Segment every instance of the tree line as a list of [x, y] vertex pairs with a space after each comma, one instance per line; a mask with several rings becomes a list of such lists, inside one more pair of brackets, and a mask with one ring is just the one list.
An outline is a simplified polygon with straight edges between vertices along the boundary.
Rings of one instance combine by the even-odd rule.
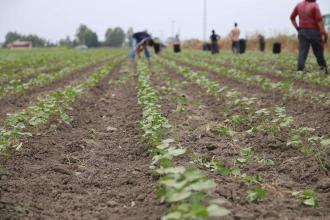
[[21, 41], [28, 41], [32, 42], [33, 47], [51, 47], [58, 46], [71, 47], [75, 47], [79, 45], [85, 45], [88, 47], [121, 47], [127, 44], [131, 41], [131, 37], [134, 31], [130, 27], [126, 32], [120, 27], [108, 28], [105, 33], [105, 40], [100, 42], [97, 33], [90, 29], [87, 25], [81, 24], [77, 30], [74, 38], [72, 40], [68, 35], [66, 38], [62, 39], [56, 44], [46, 40], [34, 34], [26, 35], [21, 34], [16, 32], [9, 32], [6, 34], [5, 41], [2, 46], [7, 47], [11, 43], [18, 40]]

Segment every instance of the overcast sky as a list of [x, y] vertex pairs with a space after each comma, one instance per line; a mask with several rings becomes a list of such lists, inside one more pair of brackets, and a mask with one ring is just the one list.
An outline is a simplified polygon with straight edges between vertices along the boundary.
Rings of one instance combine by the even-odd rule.
[[[99, 39], [103, 40], [105, 31], [109, 27], [120, 26], [126, 30], [129, 27], [133, 27], [137, 31], [146, 29], [154, 35], [164, 39], [171, 35], [173, 23], [175, 31], [180, 32], [182, 39], [195, 38], [203, 39], [203, 0], [0, 0], [0, 42], [4, 41], [5, 35], [8, 31], [15, 31], [26, 34], [33, 33], [52, 41], [55, 42], [66, 36], [73, 37], [79, 24], [85, 24], [98, 33]], [[235, 21], [237, 21], [244, 35], [256, 31], [262, 32], [268, 36], [280, 32], [294, 33], [294, 31], [289, 20], [289, 15], [296, 4], [300, 0], [207, 0], [208, 4], [208, 32], [214, 29], [222, 36], [227, 35]], [[330, 0], [318, 0], [323, 13], [330, 13]]]

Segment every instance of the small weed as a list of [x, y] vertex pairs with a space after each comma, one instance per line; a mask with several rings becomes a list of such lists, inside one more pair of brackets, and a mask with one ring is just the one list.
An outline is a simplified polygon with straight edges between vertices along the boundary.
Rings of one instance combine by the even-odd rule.
[[248, 202], [251, 203], [256, 203], [261, 201], [265, 198], [267, 194], [265, 190], [259, 187], [256, 187], [256, 188], [248, 190], [247, 193], [247, 197], [246, 197]]

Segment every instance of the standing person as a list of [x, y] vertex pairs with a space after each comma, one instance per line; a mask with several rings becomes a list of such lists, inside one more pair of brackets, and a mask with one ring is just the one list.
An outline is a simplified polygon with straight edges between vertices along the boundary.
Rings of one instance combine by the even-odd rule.
[[[299, 45], [298, 66], [297, 71], [303, 71], [305, 66], [305, 62], [308, 56], [310, 46], [312, 47], [314, 54], [321, 69], [325, 71], [326, 75], [328, 72], [326, 62], [324, 56], [324, 44], [326, 44], [328, 36], [326, 31], [321, 13], [319, 6], [316, 2], [316, 0], [305, 0], [297, 4], [292, 13], [290, 18], [293, 25], [298, 32]], [[296, 19], [297, 15], [299, 18], [299, 25], [297, 24]]]
[[174, 51], [176, 53], [177, 53], [181, 52], [181, 48], [180, 44], [181, 44], [179, 37], [179, 35], [176, 35], [173, 41]]
[[212, 30], [212, 35], [210, 36], [211, 44], [211, 53], [214, 54], [218, 54], [219, 52], [218, 40], [220, 40], [220, 36], [214, 32], [216, 31], [214, 30]]
[[156, 38], [154, 41], [154, 45], [153, 43], [155, 54], [159, 54], [161, 50], [161, 45], [160, 40]]
[[231, 36], [232, 44], [232, 50], [234, 54], [237, 54], [239, 51], [239, 44], [240, 30], [237, 23], [236, 24], [235, 22], [234, 27], [231, 31], [230, 38]]
[[148, 31], [144, 31], [142, 32], [138, 32], [133, 34], [132, 39], [131, 50], [130, 55], [131, 61], [134, 61], [136, 53], [140, 58], [140, 52], [144, 51], [145, 56], [148, 62], [150, 62], [150, 53], [148, 49], [149, 40], [151, 40], [151, 36], [146, 32]]
[[265, 37], [263, 35], [259, 34], [258, 36], [259, 42], [259, 50], [262, 52], [266, 51], [265, 50], [265, 44], [266, 46]]

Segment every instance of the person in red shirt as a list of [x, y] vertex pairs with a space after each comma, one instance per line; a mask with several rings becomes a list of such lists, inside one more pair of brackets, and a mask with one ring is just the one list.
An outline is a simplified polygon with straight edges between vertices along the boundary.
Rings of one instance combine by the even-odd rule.
[[[292, 13], [290, 17], [293, 25], [298, 32], [299, 46], [298, 67], [298, 71], [303, 71], [305, 66], [305, 62], [308, 56], [309, 50], [311, 46], [316, 57], [318, 63], [322, 70], [324, 70], [327, 75], [328, 72], [325, 59], [324, 58], [324, 44], [326, 44], [328, 36], [326, 31], [321, 13], [319, 6], [316, 2], [316, 0], [305, 0], [297, 4]], [[299, 18], [299, 25], [297, 24], [296, 19], [297, 15]]]

